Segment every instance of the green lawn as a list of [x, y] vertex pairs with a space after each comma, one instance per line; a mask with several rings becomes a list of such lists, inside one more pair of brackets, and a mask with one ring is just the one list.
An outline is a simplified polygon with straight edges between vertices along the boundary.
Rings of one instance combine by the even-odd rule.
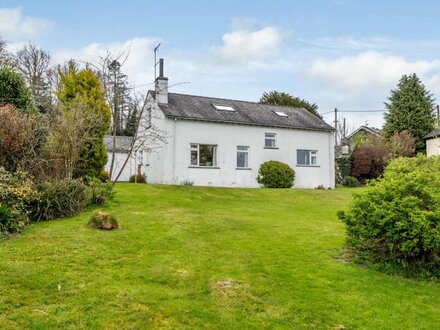
[[114, 202], [108, 208], [118, 219], [123, 229], [110, 232], [89, 229], [86, 225], [90, 212], [68, 219], [40, 223], [27, 227], [23, 235], [0, 241], [0, 328], [60, 329], [95, 328], [115, 329], [172, 328], [246, 329], [250, 328], [333, 329], [343, 325], [347, 329], [440, 329], [440, 284], [413, 281], [379, 273], [341, 260], [340, 252], [344, 242], [344, 226], [336, 219], [336, 211], [346, 206], [353, 190], [343, 189], [329, 191], [304, 190], [233, 189], [119, 184]]

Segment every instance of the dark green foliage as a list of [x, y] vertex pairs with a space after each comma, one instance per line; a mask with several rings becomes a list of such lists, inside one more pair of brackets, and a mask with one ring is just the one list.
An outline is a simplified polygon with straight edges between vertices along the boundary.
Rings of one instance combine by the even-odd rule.
[[107, 201], [111, 199], [113, 195], [112, 191], [113, 185], [107, 182], [102, 182], [99, 178], [88, 177], [87, 180], [89, 199], [90, 203], [96, 205], [103, 205]]
[[124, 133], [125, 136], [134, 136], [136, 130], [137, 122], [137, 117], [138, 115], [137, 110], [134, 106], [131, 112], [128, 117], [125, 128]]
[[0, 237], [11, 233], [15, 233], [20, 232], [22, 227], [23, 227], [23, 222], [19, 220], [5, 204], [0, 204]]
[[344, 158], [340, 158], [336, 159], [336, 162], [338, 166], [338, 170], [337, 177], [338, 183], [341, 183], [346, 177], [350, 175], [351, 171], [352, 162], [351, 155], [350, 157]]
[[318, 107], [314, 102], [313, 104], [305, 100], [298, 97], [293, 96], [287, 93], [275, 91], [269, 92], [264, 92], [259, 102], [265, 104], [277, 105], [282, 106], [296, 107], [303, 108], [309, 111], [309, 112], [322, 119], [322, 116], [318, 112]]
[[416, 152], [423, 152], [425, 149], [425, 144], [422, 137], [428, 133], [434, 128], [435, 120], [434, 114], [435, 100], [432, 94], [424, 86], [415, 73], [408, 76], [404, 75], [400, 80], [396, 90], [392, 90], [389, 99], [389, 103], [384, 103], [389, 111], [385, 116], [385, 122], [384, 131], [386, 138], [390, 139], [396, 133], [407, 130], [416, 140]]
[[431, 276], [440, 276], [440, 157], [428, 157], [419, 156], [414, 158], [399, 158], [391, 162], [387, 167], [382, 179], [372, 181], [365, 190], [355, 194], [348, 210], [338, 212], [338, 216], [347, 226], [347, 243], [356, 253], [369, 261], [395, 266], [407, 273]]
[[90, 218], [88, 222], [88, 226], [94, 228], [107, 230], [118, 229], [119, 225], [115, 217], [114, 216], [107, 213], [104, 213], [100, 211], [95, 211]]
[[29, 206], [30, 212], [30, 217], [32, 221], [49, 220], [62, 217], [66, 217], [75, 215], [84, 209], [87, 204], [87, 193], [85, 184], [80, 180], [65, 180], [45, 182], [37, 186], [37, 193], [33, 200], [31, 201]]
[[31, 91], [26, 85], [24, 78], [20, 74], [16, 72], [12, 69], [6, 66], [0, 66], [0, 104], [10, 104], [15, 106], [25, 113], [31, 113], [36, 111], [35, 103], [32, 97]]
[[295, 177], [295, 171], [288, 165], [284, 163], [276, 161], [269, 161], [260, 165], [259, 174], [257, 178], [258, 183], [262, 184], [266, 188], [290, 188], [293, 186]]
[[140, 174], [136, 175], [134, 175], [130, 176], [129, 181], [131, 183], [147, 183], [146, 178], [144, 175]]
[[342, 185], [348, 187], [359, 187], [360, 185], [359, 181], [354, 177], [350, 176], [346, 176], [343, 180]]

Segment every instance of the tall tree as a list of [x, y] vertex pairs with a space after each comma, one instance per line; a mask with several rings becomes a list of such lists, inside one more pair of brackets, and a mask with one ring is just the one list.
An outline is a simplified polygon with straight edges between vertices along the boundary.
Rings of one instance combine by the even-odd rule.
[[18, 69], [21, 73], [26, 81], [29, 88], [30, 88], [39, 112], [44, 113], [52, 112], [52, 95], [50, 85], [50, 79], [49, 77], [51, 72], [50, 65], [51, 58], [49, 53], [38, 47], [33, 43], [29, 43], [17, 52], [16, 57], [16, 64]]
[[35, 112], [36, 108], [30, 89], [26, 85], [24, 78], [20, 74], [10, 67], [6, 66], [0, 66], [0, 105], [11, 104], [18, 108], [25, 113], [30, 113]]
[[314, 102], [313, 104], [303, 99], [298, 98], [300, 97], [296, 97], [284, 92], [271, 91], [269, 92], [264, 92], [262, 96], [259, 101], [261, 103], [274, 105], [296, 107], [303, 108], [307, 110], [314, 115], [322, 119], [322, 116], [318, 112], [318, 107]]
[[434, 127], [435, 122], [434, 109], [435, 107], [433, 94], [427, 90], [415, 73], [414, 74], [402, 76], [397, 86], [397, 89], [391, 91], [391, 95], [388, 99], [390, 103], [384, 103], [389, 112], [385, 114], [385, 121], [384, 130], [385, 136], [389, 139], [396, 133], [407, 131], [416, 139], [416, 152], [423, 152], [425, 149], [425, 144], [422, 137], [431, 131]]
[[78, 164], [73, 175], [74, 177], [93, 176], [99, 175], [107, 161], [107, 155], [104, 143], [104, 137], [108, 132], [110, 125], [110, 110], [105, 99], [105, 92], [102, 87], [99, 77], [89, 68], [78, 70], [74, 63], [70, 63], [67, 72], [59, 71], [60, 77], [60, 86], [57, 92], [58, 99], [64, 112], [68, 112], [78, 108], [91, 114], [85, 118], [93, 118], [94, 124], [89, 126], [88, 124], [83, 125], [94, 138], [92, 141], [87, 140], [81, 148], [80, 157]]

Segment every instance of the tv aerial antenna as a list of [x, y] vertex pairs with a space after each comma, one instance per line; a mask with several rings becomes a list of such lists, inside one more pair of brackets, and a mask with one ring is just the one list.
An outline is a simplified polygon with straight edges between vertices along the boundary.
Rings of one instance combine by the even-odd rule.
[[157, 76], [157, 72], [156, 68], [158, 63], [157, 58], [157, 53], [159, 46], [160, 48], [161, 43], [160, 43], [153, 49], [154, 55], [154, 81], [156, 80]]

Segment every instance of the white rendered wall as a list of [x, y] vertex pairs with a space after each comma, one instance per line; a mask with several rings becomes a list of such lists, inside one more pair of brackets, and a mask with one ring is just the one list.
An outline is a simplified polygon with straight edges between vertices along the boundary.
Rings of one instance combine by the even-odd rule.
[[440, 155], [440, 137], [435, 138], [426, 140], [426, 152], [427, 156]]
[[[161, 119], [162, 124], [169, 134], [170, 138], [167, 144], [152, 150], [148, 157], [148, 163], [147, 180], [152, 183], [179, 184], [186, 180], [191, 181], [196, 185], [207, 186], [246, 187], [260, 187], [256, 180], [260, 164], [270, 160], [281, 161], [291, 166], [296, 171], [295, 188], [314, 188], [320, 185], [333, 188], [335, 184], [334, 161], [334, 133], [303, 130], [299, 130], [215, 123], [165, 119]], [[217, 145], [217, 168], [195, 168], [190, 166], [190, 147], [191, 143]], [[317, 166], [296, 166], [296, 149], [317, 150]], [[236, 169], [237, 146], [249, 146], [249, 170]], [[277, 134], [277, 149], [264, 149], [265, 132]]]
[[[118, 181], [123, 182], [128, 182], [131, 175], [135, 174], [136, 172], [136, 168], [135, 161], [133, 158], [129, 159], [121, 175], [118, 179]], [[126, 153], [115, 153], [115, 159], [113, 169], [113, 175], [111, 179], [113, 179], [116, 177], [124, 163], [126, 159], [127, 155]], [[110, 173], [111, 162], [112, 154], [111, 156], [111, 151], [107, 151], [108, 153], [108, 161], [106, 165], [105, 166], [105, 170]]]

